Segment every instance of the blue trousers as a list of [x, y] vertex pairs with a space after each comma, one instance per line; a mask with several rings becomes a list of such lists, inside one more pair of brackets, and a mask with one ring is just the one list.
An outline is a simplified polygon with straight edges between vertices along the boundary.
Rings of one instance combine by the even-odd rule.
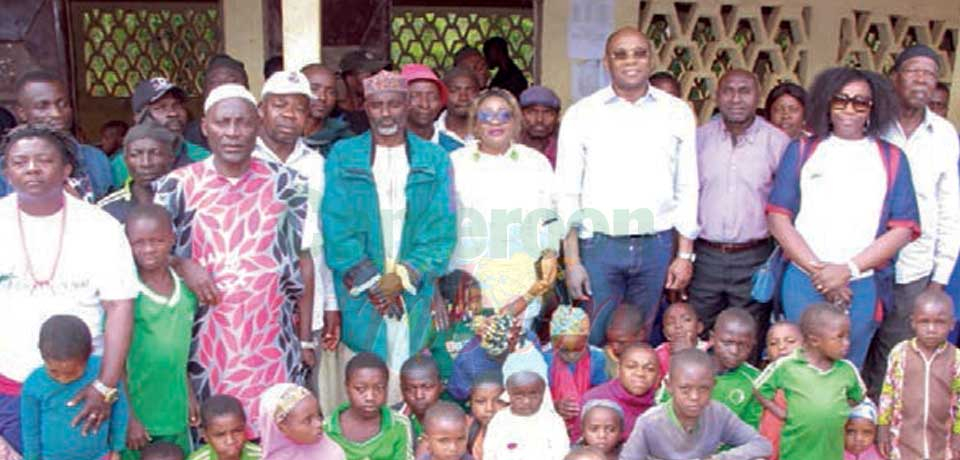
[[[853, 292], [853, 298], [848, 311], [850, 319], [850, 347], [847, 358], [859, 368], [863, 365], [874, 334], [878, 327], [874, 314], [877, 302], [876, 286], [873, 278], [869, 277], [851, 282], [850, 287]], [[826, 302], [825, 298], [816, 290], [810, 278], [794, 265], [790, 264], [785, 271], [782, 284], [782, 303], [785, 315], [788, 320], [798, 324], [801, 316], [808, 306], [815, 303]]]
[[602, 347], [605, 342], [605, 331], [612, 311], [623, 301], [640, 308], [644, 315], [648, 338], [657, 313], [666, 279], [667, 270], [674, 255], [674, 236], [672, 230], [649, 235], [613, 237], [598, 233], [588, 239], [580, 239], [580, 256], [589, 277], [592, 293], [591, 302], [585, 306], [591, 320], [590, 344]]
[[22, 445], [20, 415], [20, 397], [0, 394], [0, 437], [4, 438], [10, 446], [18, 452], [22, 452]]

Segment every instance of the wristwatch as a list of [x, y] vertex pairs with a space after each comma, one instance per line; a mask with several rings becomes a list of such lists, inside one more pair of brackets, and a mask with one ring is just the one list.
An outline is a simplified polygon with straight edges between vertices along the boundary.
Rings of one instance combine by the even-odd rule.
[[109, 404], [113, 403], [117, 400], [119, 396], [117, 388], [112, 388], [102, 383], [98, 378], [92, 382], [92, 387], [100, 393], [103, 397], [105, 402]]
[[316, 341], [307, 341], [301, 340], [300, 343], [302, 349], [304, 350], [311, 349], [309, 350], [314, 350], [316, 349], [318, 345]]
[[696, 254], [692, 252], [678, 252], [677, 254], [677, 258], [678, 258], [689, 261], [689, 262], [694, 263], [696, 258]]

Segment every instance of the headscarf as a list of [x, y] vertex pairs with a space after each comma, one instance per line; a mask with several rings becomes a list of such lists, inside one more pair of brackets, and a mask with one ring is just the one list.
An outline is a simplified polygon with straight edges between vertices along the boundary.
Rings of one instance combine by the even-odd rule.
[[550, 324], [550, 336], [553, 338], [562, 335], [588, 335], [590, 329], [588, 316], [583, 309], [577, 308], [567, 305], [562, 305], [557, 308], [552, 317]]
[[292, 441], [280, 430], [279, 425], [301, 401], [312, 395], [309, 391], [298, 385], [287, 383], [282, 383], [271, 386], [261, 396], [259, 410], [260, 417], [258, 423], [261, 436], [261, 445], [263, 453], [262, 460], [303, 460], [326, 459], [344, 459], [343, 450], [324, 435], [318, 442], [311, 444], [297, 444]]
[[848, 419], [863, 419], [868, 420], [875, 424], [877, 423], [877, 406], [868, 398], [866, 398], [858, 405], [851, 409]]
[[625, 414], [623, 408], [615, 401], [608, 399], [593, 399], [584, 403], [580, 415], [581, 419], [585, 418], [589, 411], [596, 407], [600, 407], [607, 408], [614, 411], [618, 416], [620, 420], [622, 429], [625, 421]]
[[621, 441], [626, 441], [632, 431], [638, 417], [655, 405], [655, 401], [656, 385], [652, 386], [644, 395], [634, 395], [628, 392], [623, 386], [621, 382], [618, 380], [612, 380], [591, 389], [584, 396], [584, 400], [588, 402], [597, 399], [615, 401], [622, 410], [624, 415], [624, 422], [621, 437]]

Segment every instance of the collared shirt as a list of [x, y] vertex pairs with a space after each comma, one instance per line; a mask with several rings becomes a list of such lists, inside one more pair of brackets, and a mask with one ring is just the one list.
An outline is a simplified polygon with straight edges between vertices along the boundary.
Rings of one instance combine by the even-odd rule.
[[469, 141], [474, 140], [474, 136], [469, 133], [464, 137], [460, 137], [458, 134], [451, 130], [447, 129], [446, 124], [446, 118], [448, 113], [445, 109], [439, 116], [434, 125], [435, 129], [435, 132], [442, 133], [446, 135], [454, 141], [464, 146]]
[[295, 170], [307, 179], [309, 193], [307, 214], [305, 219], [302, 245], [304, 249], [309, 249], [314, 262], [314, 303], [313, 330], [320, 330], [324, 324], [323, 311], [338, 311], [332, 273], [326, 264], [322, 247], [322, 235], [319, 219], [319, 212], [325, 184], [325, 159], [314, 149], [308, 147], [303, 138], [298, 139], [291, 153], [284, 162], [258, 137], [253, 156], [287, 166]]
[[756, 117], [751, 125], [734, 141], [721, 117], [715, 117], [697, 130], [698, 169], [700, 181], [699, 223], [700, 227], [700, 237], [710, 241], [728, 243], [743, 243], [764, 238], [769, 235], [764, 210], [773, 182], [773, 177], [783, 152], [790, 140], [781, 130], [760, 117]]
[[943, 459], [953, 442], [953, 437], [960, 435], [960, 423], [956, 417], [960, 408], [960, 350], [951, 344], [945, 342], [928, 358], [917, 348], [916, 339], [909, 339], [897, 345], [891, 352], [879, 402], [878, 425], [890, 427], [891, 439], [891, 459], [918, 458]]
[[448, 132], [441, 131], [435, 127], [433, 131], [433, 134], [429, 141], [443, 148], [446, 152], [451, 153], [460, 148], [464, 147], [464, 143], [456, 139]]
[[830, 369], [822, 370], [810, 364], [803, 349], [801, 348], [769, 365], [755, 382], [755, 388], [763, 397], [772, 400], [778, 390], [783, 390], [786, 396], [786, 408], [789, 415], [786, 419], [781, 433], [780, 448], [780, 459], [810, 460], [841, 459], [844, 451], [844, 427], [850, 411], [849, 401], [860, 402], [865, 398], [866, 389], [855, 366], [847, 360], [834, 361]]
[[[764, 458], [772, 453], [770, 443], [737, 417], [729, 408], [716, 401], [710, 401], [701, 414], [693, 430], [687, 430], [679, 421], [674, 411], [672, 403], [662, 404], [652, 408], [638, 418], [631, 433], [620, 454], [621, 460], [676, 459], [708, 458], [721, 460]], [[731, 446], [731, 449], [717, 453], [717, 449], [724, 445]]]
[[948, 283], [960, 249], [960, 185], [957, 168], [960, 151], [956, 131], [949, 122], [926, 108], [924, 119], [908, 139], [898, 121], [888, 131], [883, 138], [903, 149], [909, 161], [920, 217], [921, 236], [900, 250], [896, 267], [897, 283], [908, 283], [932, 274], [932, 281], [943, 284]]
[[303, 138], [307, 146], [319, 151], [321, 155], [325, 158], [336, 141], [356, 135], [350, 129], [349, 125], [342, 118], [336, 117], [329, 117], [325, 120], [322, 128]]
[[556, 170], [559, 218], [570, 227], [580, 227], [580, 238], [590, 237], [594, 231], [614, 236], [655, 233], [675, 228], [683, 236], [692, 239], [697, 237], [698, 176], [697, 171], [695, 120], [692, 111], [684, 102], [650, 86], [645, 96], [632, 103], [620, 97], [608, 86], [577, 102], [566, 112], [560, 127]]

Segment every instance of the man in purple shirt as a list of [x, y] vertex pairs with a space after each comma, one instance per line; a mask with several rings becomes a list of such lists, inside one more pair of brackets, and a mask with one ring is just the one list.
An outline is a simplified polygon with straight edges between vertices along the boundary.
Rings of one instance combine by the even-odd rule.
[[720, 114], [697, 130], [697, 146], [700, 186], [698, 221], [702, 231], [695, 243], [694, 275], [689, 290], [690, 301], [708, 331], [719, 313], [729, 307], [745, 307], [763, 327], [758, 328], [759, 339], [765, 335], [770, 316], [770, 304], [757, 304], [751, 297], [751, 278], [756, 269], [766, 260], [773, 247], [766, 224], [764, 209], [781, 155], [790, 139], [776, 127], [755, 114], [759, 97], [759, 87], [756, 77], [748, 71], [733, 68], [720, 79], [717, 92], [717, 103]]

